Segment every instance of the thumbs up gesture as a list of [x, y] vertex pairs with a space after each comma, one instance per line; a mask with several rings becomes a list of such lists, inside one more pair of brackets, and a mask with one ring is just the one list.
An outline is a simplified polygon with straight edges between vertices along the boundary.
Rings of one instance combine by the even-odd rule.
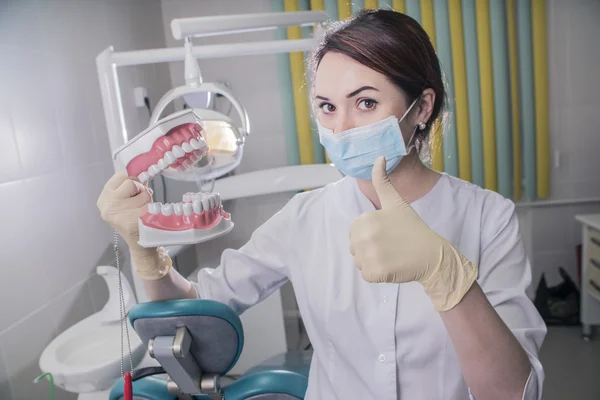
[[402, 283], [414, 281], [421, 283], [432, 301], [437, 311], [446, 311], [458, 304], [477, 277], [477, 268], [446, 240], [431, 229], [427, 225], [394, 188], [386, 172], [386, 162], [384, 157], [380, 157], [374, 164], [372, 172], [372, 181], [381, 204], [381, 209], [360, 215], [353, 223], [350, 230], [350, 250], [364, 279], [369, 282]]

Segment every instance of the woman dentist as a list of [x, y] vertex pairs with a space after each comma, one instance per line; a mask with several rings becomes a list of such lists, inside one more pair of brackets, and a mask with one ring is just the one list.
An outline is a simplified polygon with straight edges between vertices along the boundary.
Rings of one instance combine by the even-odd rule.
[[419, 24], [406, 15], [388, 10], [369, 10], [344, 23], [334, 24], [322, 37], [312, 57], [315, 77], [313, 91], [321, 141], [334, 163], [347, 177], [321, 189], [299, 194], [255, 232], [243, 248], [224, 250], [219, 268], [200, 270], [197, 285], [188, 281], [171, 268], [171, 261], [162, 249], [145, 249], [137, 245], [137, 218], [144, 213], [151, 197], [134, 179], [117, 172], [109, 181], [97, 201], [104, 219], [126, 239], [150, 299], [204, 298], [222, 301], [241, 314], [290, 280], [314, 350], [306, 399], [541, 399], [544, 374], [537, 355], [547, 329], [526, 293], [532, 279], [513, 202], [495, 193], [425, 167], [418, 154], [443, 106], [445, 94], [440, 65], [430, 40]]

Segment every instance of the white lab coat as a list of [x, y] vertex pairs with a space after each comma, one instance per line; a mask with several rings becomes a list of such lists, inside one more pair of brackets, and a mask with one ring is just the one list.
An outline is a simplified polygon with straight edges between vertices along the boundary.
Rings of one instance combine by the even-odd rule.
[[[355, 179], [347, 177], [321, 189], [296, 195], [283, 209], [255, 231], [248, 243], [239, 250], [225, 250], [219, 268], [199, 270], [197, 287], [198, 297], [223, 301], [239, 313], [264, 299], [288, 280], [292, 282], [301, 314], [314, 350], [306, 399], [378, 399], [469, 399], [470, 393], [463, 377], [453, 345], [442, 322], [420, 284], [414, 282], [401, 284], [373, 284], [363, 280], [349, 251], [349, 227], [361, 213], [374, 210], [374, 206], [359, 190]], [[544, 375], [537, 353], [546, 334], [546, 326], [525, 292], [531, 281], [530, 265], [526, 257], [513, 202], [497, 194], [444, 174], [432, 190], [411, 205], [430, 227], [460, 250], [465, 256], [479, 267], [478, 281], [492, 305], [525, 349], [533, 366], [523, 398], [529, 400], [540, 400]]]

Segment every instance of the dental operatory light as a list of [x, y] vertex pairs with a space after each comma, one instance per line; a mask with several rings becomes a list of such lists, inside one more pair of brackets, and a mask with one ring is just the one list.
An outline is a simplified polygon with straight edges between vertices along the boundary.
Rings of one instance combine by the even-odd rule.
[[[192, 42], [190, 37], [185, 37], [185, 85], [174, 88], [167, 92], [158, 103], [152, 115], [150, 125], [156, 124], [167, 105], [177, 98], [183, 98], [198, 118], [202, 121], [203, 131], [202, 135], [208, 145], [208, 153], [204, 159], [182, 170], [167, 169], [162, 172], [164, 176], [174, 180], [197, 182], [209, 182], [229, 174], [240, 164], [243, 154], [243, 145], [250, 130], [249, 120], [246, 110], [225, 85], [218, 83], [203, 82], [199, 66], [192, 52]], [[230, 117], [210, 108], [195, 107], [194, 101], [202, 102], [204, 94], [207, 104], [210, 100], [210, 96], [220, 96], [226, 98], [232, 105], [239, 117], [241, 126], [237, 126]]]
[[185, 104], [187, 108], [199, 108], [203, 109], [205, 108], [209, 108], [213, 105], [214, 97], [211, 93], [195, 93], [184, 96]]

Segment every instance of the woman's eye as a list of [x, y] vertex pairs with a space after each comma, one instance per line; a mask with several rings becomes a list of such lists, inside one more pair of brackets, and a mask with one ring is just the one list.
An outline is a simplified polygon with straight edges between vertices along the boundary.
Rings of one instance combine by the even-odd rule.
[[329, 103], [323, 103], [319, 106], [323, 112], [327, 114], [327, 113], [331, 113], [335, 111], [335, 106]]
[[359, 102], [359, 109], [364, 110], [368, 110], [374, 108], [377, 102], [375, 100], [371, 99], [364, 99]]

